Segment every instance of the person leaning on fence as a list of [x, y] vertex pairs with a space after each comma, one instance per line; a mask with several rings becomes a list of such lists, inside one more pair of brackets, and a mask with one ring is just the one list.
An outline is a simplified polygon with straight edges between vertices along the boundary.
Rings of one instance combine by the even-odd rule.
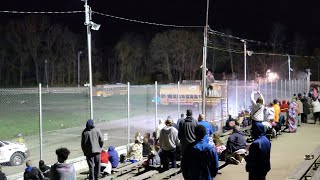
[[[251, 101], [252, 105], [251, 116], [251, 120], [256, 121], [262, 122], [264, 119], [264, 99], [262, 94], [258, 91], [259, 92], [253, 91], [251, 94]], [[259, 96], [257, 100], [254, 99], [254, 94], [258, 94]]]
[[104, 141], [103, 136], [100, 130], [94, 126], [94, 123], [92, 119], [89, 119], [86, 124], [86, 128], [83, 130], [81, 140], [81, 147], [88, 164], [89, 168], [89, 178], [92, 179], [97, 179], [100, 175], [100, 154], [102, 150], [103, 143]]
[[56, 153], [58, 162], [51, 166], [50, 171], [50, 180], [75, 180], [76, 178], [75, 169], [72, 163], [66, 163], [66, 159], [67, 161], [69, 154], [70, 156], [70, 151], [66, 148], [60, 148], [56, 150]]
[[217, 174], [219, 166], [218, 160], [218, 156], [216, 152], [214, 147], [205, 142], [204, 138], [206, 134], [206, 130], [204, 126], [198, 124], [195, 128], [195, 132], [196, 138], [195, 142], [189, 144], [184, 153], [182, 157], [181, 164], [181, 169], [184, 179], [189, 180], [212, 180]]

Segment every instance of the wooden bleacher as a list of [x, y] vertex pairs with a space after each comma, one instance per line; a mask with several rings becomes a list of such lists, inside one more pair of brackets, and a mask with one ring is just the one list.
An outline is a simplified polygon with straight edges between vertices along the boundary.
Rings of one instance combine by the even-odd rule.
[[154, 175], [149, 179], [155, 180], [159, 180], [169, 177], [174, 176], [174, 175], [179, 173], [180, 169], [181, 168], [172, 168], [168, 170], [161, 173], [159, 173]]
[[[309, 170], [316, 164], [317, 160], [319, 160], [320, 152], [320, 146], [319, 146], [310, 154], [314, 155], [314, 158], [310, 160], [304, 160], [288, 175], [287, 180], [299, 180], [304, 178], [305, 179], [312, 176], [309, 173], [308, 175]], [[316, 170], [318, 171], [313, 175], [315, 178], [317, 177], [320, 177], [320, 170]], [[315, 179], [318, 180], [320, 180], [319, 179]]]

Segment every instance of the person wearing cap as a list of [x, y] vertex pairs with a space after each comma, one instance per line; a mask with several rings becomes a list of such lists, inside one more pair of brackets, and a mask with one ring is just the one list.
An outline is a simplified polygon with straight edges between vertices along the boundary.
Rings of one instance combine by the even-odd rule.
[[165, 171], [169, 169], [169, 162], [171, 162], [171, 168], [176, 168], [176, 149], [178, 145], [179, 147], [180, 142], [178, 138], [178, 130], [172, 126], [173, 124], [173, 119], [169, 116], [165, 122], [165, 124], [166, 126], [162, 129], [160, 133], [159, 144], [162, 151], [161, 152], [160, 159], [161, 157], [161, 163], [163, 166], [163, 170]]
[[2, 172], [2, 168], [0, 164], [0, 180], [7, 180], [7, 178], [5, 174], [5, 173]]
[[251, 133], [254, 140], [250, 146], [249, 149], [249, 154], [245, 157], [246, 163], [246, 170], [249, 174], [249, 180], [265, 180], [267, 174], [270, 170], [271, 169], [270, 158], [271, 145], [270, 141], [266, 138], [265, 133], [264, 125], [260, 122], [254, 122], [252, 125], [252, 133]]
[[83, 152], [86, 157], [89, 168], [89, 179], [98, 179], [100, 174], [100, 154], [102, 150], [103, 144], [103, 136], [100, 130], [94, 126], [94, 123], [92, 119], [89, 119], [86, 124], [86, 128], [83, 130], [81, 140], [81, 147]]
[[[254, 91], [251, 94], [251, 101], [252, 105], [251, 118], [253, 121], [257, 121], [262, 122], [264, 119], [264, 99], [262, 95], [258, 90], [258, 92]], [[257, 100], [254, 99], [254, 94], [258, 94], [259, 96]]]
[[217, 153], [214, 147], [208, 144], [204, 139], [206, 132], [206, 128], [201, 125], [197, 125], [195, 128], [196, 141], [191, 144], [187, 147], [182, 157], [181, 164], [181, 169], [184, 179], [189, 180], [212, 180], [217, 174], [219, 168], [218, 157]]
[[182, 154], [187, 146], [195, 141], [196, 138], [195, 133], [195, 127], [198, 125], [197, 120], [196, 121], [193, 117], [192, 110], [190, 109], [188, 109], [186, 115], [187, 116], [184, 120], [180, 121], [178, 133], [178, 137], [180, 141], [181, 145], [181, 150]]

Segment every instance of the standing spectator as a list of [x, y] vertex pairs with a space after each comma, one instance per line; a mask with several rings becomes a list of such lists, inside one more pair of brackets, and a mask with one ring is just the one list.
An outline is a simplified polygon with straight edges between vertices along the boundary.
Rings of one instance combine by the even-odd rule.
[[5, 173], [2, 172], [2, 167], [0, 165], [0, 180], [7, 180], [7, 178], [5, 174]]
[[179, 139], [181, 144], [181, 149], [182, 155], [187, 146], [195, 141], [196, 137], [195, 136], [195, 127], [197, 126], [197, 122], [193, 117], [192, 110], [190, 109], [188, 109], [186, 115], [188, 116], [183, 120], [181, 121], [179, 125], [178, 136]]
[[297, 117], [298, 122], [298, 126], [300, 126], [301, 122], [301, 115], [303, 112], [303, 105], [300, 99], [301, 99], [301, 95], [299, 92], [298, 97], [296, 103], [297, 103], [297, 107], [298, 119]]
[[[262, 122], [264, 119], [264, 99], [262, 95], [258, 90], [258, 92], [254, 91], [251, 94], [251, 100], [252, 106], [251, 115], [251, 119], [254, 121], [258, 121]], [[257, 100], [255, 102], [254, 95], [254, 94], [258, 94], [259, 96]]]
[[119, 163], [119, 157], [118, 153], [113, 146], [109, 146], [108, 151], [109, 156], [109, 160], [112, 166], [112, 168], [117, 168]]
[[167, 125], [162, 129], [160, 133], [159, 144], [161, 148], [162, 149], [160, 159], [161, 157], [161, 164], [163, 165], [163, 169], [164, 171], [169, 169], [169, 162], [171, 162], [171, 166], [172, 168], [176, 168], [176, 149], [180, 142], [178, 138], [178, 130], [173, 127], [173, 122], [172, 118], [168, 117], [169, 118], [165, 121], [165, 125]]
[[216, 175], [218, 171], [219, 166], [218, 161], [218, 156], [216, 152], [214, 147], [205, 142], [204, 138], [206, 134], [206, 130], [204, 126], [198, 124], [195, 129], [196, 141], [188, 146], [184, 153], [182, 157], [181, 165], [181, 169], [184, 179], [189, 180], [212, 180]]
[[184, 114], [181, 114], [180, 119], [178, 119], [177, 124], [177, 130], [179, 130], [179, 125], [182, 120], [184, 120]]
[[25, 169], [24, 176], [24, 180], [43, 180], [44, 178], [41, 172], [38, 168], [32, 166], [32, 162], [31, 160], [27, 160], [26, 162], [26, 166], [27, 168]]
[[110, 162], [109, 161], [109, 157], [110, 157], [107, 151], [103, 150], [102, 150], [100, 155], [101, 165], [101, 171], [103, 171], [102, 176], [103, 177], [107, 176], [105, 175], [109, 175], [111, 174], [112, 166]]
[[273, 102], [274, 106], [273, 104], [274, 110], [274, 120], [275, 124], [274, 129], [275, 129], [277, 133], [281, 134], [281, 123], [279, 123], [279, 119], [281, 111], [280, 110], [279, 101], [276, 99], [274, 99]]
[[310, 104], [312, 104], [313, 112], [314, 120], [314, 124], [316, 124], [317, 118], [320, 124], [320, 103], [318, 98], [317, 97], [313, 97], [312, 99], [312, 103]]
[[310, 115], [310, 105], [308, 101], [308, 97], [304, 96], [304, 97], [300, 99], [303, 105], [303, 113], [301, 115], [301, 120], [303, 123], [307, 123], [307, 117], [309, 113]]
[[102, 150], [103, 144], [103, 137], [101, 131], [97, 128], [95, 128], [94, 123], [92, 119], [89, 119], [86, 124], [86, 127], [82, 133], [81, 143], [81, 147], [83, 152], [86, 157], [89, 168], [89, 179], [98, 179], [100, 174], [100, 154]]
[[287, 100], [282, 100], [282, 104], [280, 106], [280, 111], [281, 111], [280, 115], [284, 116], [284, 120], [287, 120], [287, 113], [289, 106], [286, 101]]
[[[205, 115], [203, 114], [199, 114], [198, 120], [198, 124], [201, 125], [203, 125], [206, 129], [206, 134], [205, 138], [204, 138], [207, 143], [209, 143], [209, 137], [211, 137], [213, 133], [213, 130], [211, 124], [209, 122], [205, 121]], [[211, 138], [212, 144], [213, 142]]]
[[288, 120], [289, 132], [294, 133], [292, 132], [296, 132], [297, 126], [297, 106], [295, 102], [291, 102], [289, 106], [288, 113]]
[[43, 174], [45, 178], [50, 178], [50, 167], [45, 164], [43, 160], [40, 160], [39, 163], [39, 168]]
[[76, 178], [75, 169], [73, 165], [74, 164], [70, 164], [66, 163], [66, 159], [67, 160], [70, 153], [70, 151], [66, 148], [60, 148], [56, 150], [56, 153], [58, 162], [51, 166], [50, 173], [51, 176], [50, 177], [51, 180], [75, 180]]
[[159, 124], [156, 130], [156, 140], [155, 144], [157, 144], [159, 140], [161, 130], [165, 127], [165, 124], [163, 120], [159, 120]]
[[254, 142], [250, 145], [249, 150], [249, 155], [245, 157], [246, 162], [246, 170], [249, 174], [249, 180], [265, 180], [266, 178], [267, 173], [269, 172], [271, 168], [270, 161], [270, 156], [271, 144], [269, 140], [266, 137], [264, 133], [264, 127], [262, 123], [260, 122], [253, 122], [252, 127], [252, 136], [254, 140]]

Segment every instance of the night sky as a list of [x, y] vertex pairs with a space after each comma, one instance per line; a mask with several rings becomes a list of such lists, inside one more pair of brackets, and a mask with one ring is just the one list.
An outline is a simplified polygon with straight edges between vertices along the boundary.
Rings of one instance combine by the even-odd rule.
[[[231, 29], [233, 34], [249, 39], [264, 41], [268, 41], [273, 23], [280, 23], [286, 26], [285, 34], [292, 42], [294, 33], [299, 33], [306, 38], [309, 47], [320, 47], [320, 20], [319, 1], [313, 0], [300, 1], [278, 0], [258, 1], [260, 0], [248, 0], [244, 1], [236, 0], [210, 0], [209, 24], [212, 29], [218, 30]], [[93, 10], [117, 16], [145, 21], [168, 24], [185, 25], [205, 25], [206, 0], [124, 0], [88, 0], [89, 4]], [[151, 35], [155, 32], [166, 30], [167, 28], [133, 23], [105, 17], [98, 15], [94, 15], [93, 21], [102, 25], [100, 31], [96, 33], [98, 37], [104, 39], [105, 46], [110, 45], [116, 41], [123, 32], [137, 32]], [[30, 0], [26, 1], [16, 0], [10, 0], [1, 2], [0, 10], [42, 11], [55, 11], [84, 10], [82, 1], [78, 0]], [[69, 26], [75, 32], [84, 32], [85, 28], [83, 24], [84, 20], [84, 14], [48, 15], [55, 21]], [[2, 24], [13, 18], [21, 17], [21, 15], [14, 15], [0, 14], [0, 19]]]

